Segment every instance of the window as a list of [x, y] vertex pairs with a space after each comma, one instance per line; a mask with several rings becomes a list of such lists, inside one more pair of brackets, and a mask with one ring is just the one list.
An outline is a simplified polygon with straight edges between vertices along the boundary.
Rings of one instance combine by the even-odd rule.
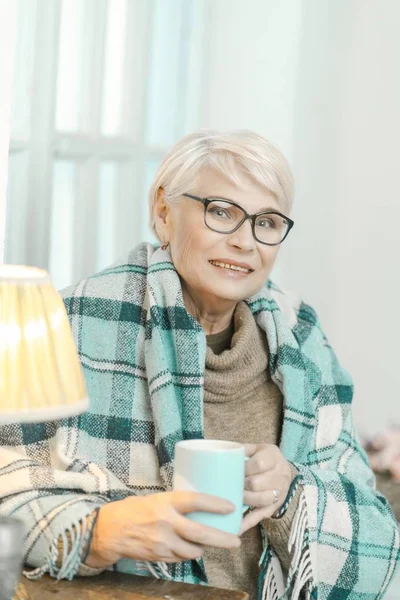
[[154, 239], [147, 226], [147, 190], [162, 156], [179, 137], [198, 127], [199, 118], [205, 14], [205, 0], [19, 0], [7, 210], [5, 261], [37, 265], [50, 270], [55, 285], [60, 289], [104, 267], [141, 241]]

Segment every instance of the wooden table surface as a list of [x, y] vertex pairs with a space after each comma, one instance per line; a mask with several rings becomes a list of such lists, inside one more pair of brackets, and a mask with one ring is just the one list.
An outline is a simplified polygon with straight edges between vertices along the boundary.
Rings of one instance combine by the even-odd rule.
[[58, 582], [46, 575], [38, 581], [30, 581], [23, 577], [23, 582], [29, 594], [30, 600], [145, 600], [151, 598], [155, 600], [248, 600], [248, 594], [239, 591], [225, 590], [204, 586], [172, 582], [150, 578], [109, 572], [105, 572], [99, 576], [93, 577], [78, 578], [72, 581], [63, 580]]

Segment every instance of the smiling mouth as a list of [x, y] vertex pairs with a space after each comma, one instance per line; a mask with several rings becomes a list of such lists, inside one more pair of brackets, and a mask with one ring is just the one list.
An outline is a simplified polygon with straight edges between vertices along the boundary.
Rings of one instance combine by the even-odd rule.
[[231, 263], [222, 263], [224, 262], [209, 260], [210, 264], [217, 267], [222, 268], [233, 271], [241, 272], [246, 274], [250, 274], [254, 271], [252, 269], [248, 269], [240, 266], [229, 264]]

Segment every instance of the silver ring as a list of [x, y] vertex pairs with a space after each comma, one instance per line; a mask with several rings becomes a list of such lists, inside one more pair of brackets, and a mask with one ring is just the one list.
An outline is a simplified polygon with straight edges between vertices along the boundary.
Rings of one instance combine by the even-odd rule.
[[280, 493], [279, 490], [275, 489], [273, 489], [272, 492], [274, 499], [273, 498], [273, 503], [276, 504], [278, 502]]

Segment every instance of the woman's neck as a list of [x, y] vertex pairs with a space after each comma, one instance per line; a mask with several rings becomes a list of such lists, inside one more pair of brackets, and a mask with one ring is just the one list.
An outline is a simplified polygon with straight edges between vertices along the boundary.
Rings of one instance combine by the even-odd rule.
[[228, 328], [231, 324], [236, 304], [232, 302], [222, 302], [218, 301], [212, 302], [208, 301], [203, 298], [201, 299], [182, 285], [182, 290], [184, 302], [186, 309], [199, 323], [203, 329], [206, 335], [210, 335], [218, 333]]

